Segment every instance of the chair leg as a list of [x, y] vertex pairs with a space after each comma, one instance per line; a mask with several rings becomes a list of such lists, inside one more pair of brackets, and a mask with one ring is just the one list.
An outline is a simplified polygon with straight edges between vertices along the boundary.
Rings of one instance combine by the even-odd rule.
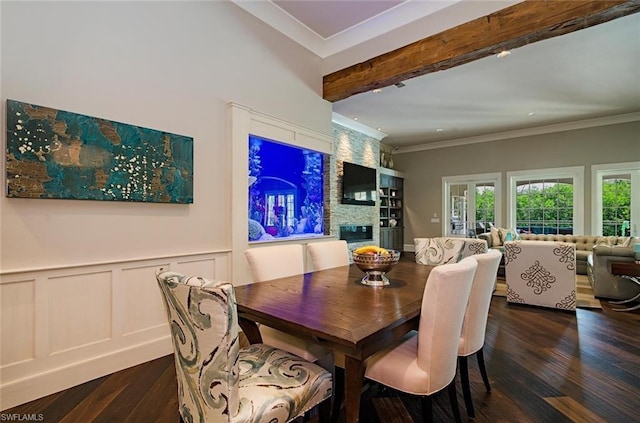
[[462, 387], [465, 404], [467, 410], [467, 414], [470, 419], [475, 419], [475, 414], [471, 394], [470, 387], [468, 369], [468, 363], [467, 356], [458, 356], [458, 364], [460, 371], [460, 376]]
[[462, 423], [461, 417], [457, 400], [457, 394], [455, 382], [455, 376], [454, 378], [448, 387], [449, 396], [453, 413], [456, 423]]
[[331, 421], [331, 411], [332, 413], [331, 406], [331, 399], [328, 399], [319, 404], [318, 413], [319, 411], [319, 422], [327, 422]]
[[336, 366], [334, 374], [335, 380], [335, 390], [333, 396], [333, 407], [331, 413], [331, 422], [334, 423], [338, 422], [339, 417], [342, 403], [344, 398], [345, 378], [345, 373], [344, 369]]
[[426, 423], [433, 423], [433, 413], [432, 396], [422, 396], [421, 401], [422, 406], [423, 422]]
[[487, 374], [485, 366], [485, 364], [483, 352], [483, 346], [482, 348], [476, 352], [476, 355], [478, 363], [478, 364], [487, 392], [491, 392], [491, 388]]

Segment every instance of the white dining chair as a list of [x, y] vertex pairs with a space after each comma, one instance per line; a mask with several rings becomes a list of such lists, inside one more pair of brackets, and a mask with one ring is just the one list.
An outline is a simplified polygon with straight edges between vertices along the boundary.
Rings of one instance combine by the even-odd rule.
[[311, 258], [314, 271], [318, 271], [343, 266], [348, 266], [350, 261], [348, 246], [346, 240], [336, 240], [332, 241], [316, 242], [307, 244], [307, 249]]
[[291, 276], [296, 275], [304, 274], [304, 265], [303, 246], [300, 244], [286, 244], [284, 245], [272, 245], [261, 247], [255, 247], [247, 249], [245, 253], [254, 281], [259, 282]]
[[[303, 247], [300, 243], [249, 248], [244, 252], [250, 267], [254, 282], [260, 282], [297, 275], [302, 275], [304, 271], [304, 262]], [[322, 366], [331, 370], [333, 364], [333, 356], [332, 351], [319, 345], [272, 328], [264, 325], [259, 325], [260, 334], [264, 343], [284, 350], [297, 355], [311, 362], [319, 361]]]
[[470, 295], [463, 322], [458, 351], [458, 363], [464, 399], [469, 418], [475, 418], [475, 412], [473, 406], [470, 389], [467, 358], [475, 353], [483, 381], [488, 393], [491, 389], [486, 370], [483, 351], [488, 315], [493, 291], [502, 254], [499, 250], [491, 250], [485, 253], [474, 255], [478, 265], [474, 278]]
[[[350, 264], [350, 254], [346, 240], [335, 240], [329, 241], [309, 243], [307, 247], [312, 263], [314, 271], [319, 271], [336, 267], [347, 266]], [[334, 352], [335, 360], [340, 364], [336, 364], [334, 375], [335, 383], [334, 400], [332, 415], [335, 422], [339, 414], [342, 401], [344, 397], [344, 374], [343, 363], [344, 359], [339, 352], [337, 356]]]
[[433, 395], [447, 388], [455, 421], [461, 421], [457, 400], [455, 381], [457, 356], [462, 325], [477, 265], [475, 258], [469, 257], [457, 263], [434, 267], [429, 274], [423, 296], [418, 331], [411, 332], [409, 336], [398, 345], [377, 352], [366, 361], [365, 377], [400, 391], [422, 397], [423, 421], [433, 421], [432, 399]]

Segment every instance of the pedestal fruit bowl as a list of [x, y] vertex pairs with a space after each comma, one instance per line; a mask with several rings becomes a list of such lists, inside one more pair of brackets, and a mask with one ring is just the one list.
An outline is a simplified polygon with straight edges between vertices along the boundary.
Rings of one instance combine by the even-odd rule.
[[355, 249], [352, 254], [353, 261], [359, 269], [366, 273], [360, 282], [363, 284], [373, 286], [382, 286], [389, 285], [389, 280], [384, 274], [388, 272], [396, 265], [400, 257], [400, 252], [396, 250], [389, 250], [376, 246], [366, 246]]

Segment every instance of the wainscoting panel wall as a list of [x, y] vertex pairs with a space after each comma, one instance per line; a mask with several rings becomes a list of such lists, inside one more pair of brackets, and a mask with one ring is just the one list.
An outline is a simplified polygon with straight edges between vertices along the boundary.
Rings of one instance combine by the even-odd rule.
[[230, 280], [230, 251], [220, 251], [169, 257], [164, 257], [49, 269], [33, 269], [0, 274], [0, 317], [2, 333], [0, 343], [0, 411], [76, 385], [171, 353], [172, 347], [163, 303], [155, 277], [156, 270], [161, 267], [188, 275], [201, 276], [209, 279]]

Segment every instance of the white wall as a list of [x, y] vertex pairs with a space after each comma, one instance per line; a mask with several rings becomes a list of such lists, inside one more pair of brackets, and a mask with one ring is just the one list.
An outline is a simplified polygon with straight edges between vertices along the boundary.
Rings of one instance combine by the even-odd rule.
[[[130, 324], [114, 305], [122, 302], [119, 275], [128, 262], [163, 264], [163, 257], [196, 257], [208, 253], [229, 264], [231, 252], [231, 149], [228, 102], [234, 102], [323, 134], [331, 135], [331, 104], [321, 99], [321, 60], [229, 2], [1, 2], [1, 95], [2, 143], [6, 143], [6, 98], [194, 137], [194, 201], [192, 205], [0, 198], [0, 293], [3, 309], [2, 354], [0, 358], [2, 409], [6, 408], [8, 394], [25, 401], [35, 394], [26, 389], [41, 380], [45, 387], [60, 389], [69, 383], [79, 383], [78, 371], [81, 360], [95, 360], [101, 363], [94, 372], [85, 372], [89, 378], [118, 369], [111, 365], [116, 348], [136, 350], [143, 338], [116, 341], [117, 333], [107, 336], [103, 319], [115, 318], [118, 325]], [[51, 332], [36, 321], [54, 310], [72, 307], [70, 296], [49, 296], [62, 280], [67, 291], [90, 282], [93, 266], [106, 266], [105, 277], [98, 282], [102, 290], [84, 289], [75, 302], [101, 293], [111, 301], [113, 315], [85, 316], [86, 310], [76, 308], [67, 318], [71, 320], [85, 318], [97, 324], [81, 330], [84, 341], [74, 345], [65, 359], [50, 360], [50, 355], [68, 352], [44, 348]], [[29, 333], [35, 336], [36, 353], [11, 350], [14, 323], [11, 306], [28, 316], [36, 316]], [[119, 360], [130, 365], [171, 351], [167, 333], [152, 332], [164, 340], [164, 348], [134, 356], [134, 360]], [[149, 292], [154, 289], [151, 269], [140, 273]], [[56, 373], [55, 385], [42, 378], [47, 371]], [[106, 340], [106, 347], [99, 350], [86, 344]], [[231, 277], [227, 263], [222, 270], [210, 274]], [[57, 333], [76, 330], [63, 324], [56, 327]], [[152, 307], [158, 304], [150, 300], [142, 303]]]
[[232, 101], [331, 135], [331, 105], [320, 98], [321, 80], [319, 59], [228, 2], [2, 2], [2, 116], [4, 129], [6, 99], [13, 99], [194, 137], [195, 164], [194, 205], [116, 203], [88, 201], [2, 199], [2, 269], [7, 270], [74, 263], [80, 263], [230, 248], [230, 146], [227, 130], [227, 102]]

